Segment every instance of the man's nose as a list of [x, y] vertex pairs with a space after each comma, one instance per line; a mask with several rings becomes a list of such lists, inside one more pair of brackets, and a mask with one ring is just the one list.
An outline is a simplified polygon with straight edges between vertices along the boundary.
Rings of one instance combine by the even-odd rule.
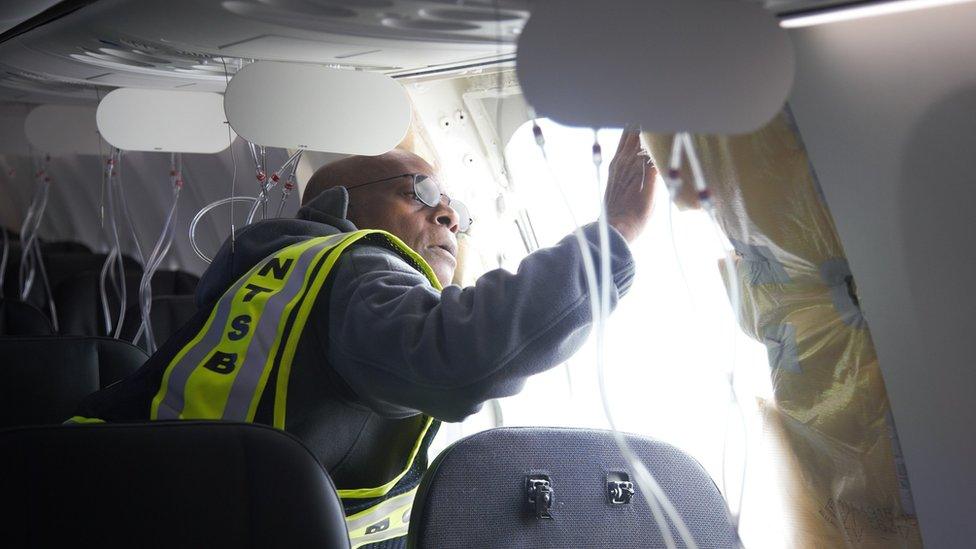
[[442, 225], [448, 228], [451, 232], [455, 234], [459, 232], [459, 217], [457, 213], [453, 208], [449, 206], [449, 200], [446, 196], [442, 196], [440, 201], [435, 210], [435, 220], [438, 225]]

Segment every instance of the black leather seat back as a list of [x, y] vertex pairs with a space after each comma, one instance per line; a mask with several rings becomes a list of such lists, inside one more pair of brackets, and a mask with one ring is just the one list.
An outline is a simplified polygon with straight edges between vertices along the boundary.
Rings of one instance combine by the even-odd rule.
[[[100, 270], [106, 258], [105, 254], [95, 254], [79, 251], [48, 253], [42, 249], [42, 253], [50, 286], [55, 295], [57, 305], [57, 288], [65, 281], [83, 272]], [[4, 290], [6, 296], [16, 296], [19, 290], [19, 269], [21, 257], [19, 247], [16, 253], [11, 254], [8, 259]], [[27, 301], [43, 310], [47, 300], [41, 281], [37, 278], [28, 297]], [[131, 258], [124, 256], [123, 261], [127, 270], [139, 270], [139, 265]]]
[[88, 337], [27, 337], [23, 338], [0, 338], [0, 413], [0, 427], [61, 423], [71, 417], [80, 401], [88, 395], [136, 371], [147, 359], [145, 352], [126, 342], [112, 339]]
[[0, 298], [0, 336], [19, 336], [52, 335], [54, 331], [50, 321], [44, 313], [32, 305], [16, 300]]
[[314, 456], [296, 439], [280, 431], [254, 424], [202, 422], [168, 422], [147, 424], [70, 425], [0, 431], [0, 498], [4, 498], [4, 545], [10, 547], [57, 547], [69, 538], [71, 546], [115, 548], [149, 547], [170, 549], [183, 547], [326, 548], [349, 548], [342, 508], [331, 480]]
[[184, 271], [170, 270], [159, 270], [154, 275], [152, 281], [152, 287], [153, 295], [194, 295], [196, 288], [200, 278], [190, 273]]
[[[67, 335], [112, 335], [106, 333], [104, 317], [99, 288], [100, 270], [91, 270], [78, 273], [60, 283], [54, 291], [58, 312], [60, 333]], [[152, 287], [153, 295], [172, 295], [179, 294], [190, 295], [194, 292], [198, 278], [191, 274], [178, 271], [159, 271], [153, 276]], [[138, 296], [142, 275], [140, 271], [135, 270], [126, 272], [126, 314], [123, 326], [123, 334], [135, 334], [141, 320], [138, 314], [134, 317], [128, 314], [129, 308], [138, 304]], [[113, 330], [119, 314], [119, 301], [114, 291], [109, 290], [108, 302], [110, 315], [113, 320]]]
[[[418, 491], [411, 513], [408, 547], [430, 549], [617, 547], [666, 548], [665, 541], [649, 510], [646, 497], [639, 485], [629, 502], [611, 501], [608, 483], [637, 482], [634, 470], [622, 456], [610, 431], [531, 427], [494, 429], [467, 437], [442, 452], [429, 468]], [[694, 459], [668, 444], [627, 434], [630, 447], [655, 478], [689, 528], [699, 547], [736, 549], [740, 548], [724, 500], [711, 478]], [[548, 480], [553, 494], [549, 511], [552, 518], [539, 518], [538, 510], [530, 501], [530, 480]], [[672, 524], [670, 528], [680, 546], [684, 547]]]
[[[104, 315], [100, 295], [100, 270], [88, 270], [62, 281], [54, 290], [59, 320], [59, 332], [64, 335], [108, 336], [113, 334], [106, 333]], [[127, 271], [125, 279], [127, 307], [138, 303], [138, 291], [142, 274], [138, 271]], [[116, 322], [118, 321], [120, 304], [115, 292], [109, 289], [107, 302], [114, 332]], [[107, 286], [112, 285], [107, 280]]]
[[51, 242], [41, 242], [42, 254], [74, 253], [83, 254], [91, 254], [93, 253], [90, 247], [80, 242], [74, 241], [53, 241]]
[[[153, 330], [157, 345], [161, 347], [165, 341], [191, 319], [197, 310], [194, 295], [162, 295], [164, 296], [153, 297], [150, 316]], [[128, 341], [132, 341], [141, 325], [141, 310], [137, 304], [127, 310], [122, 338]], [[136, 344], [145, 348], [145, 339], [140, 337]]]

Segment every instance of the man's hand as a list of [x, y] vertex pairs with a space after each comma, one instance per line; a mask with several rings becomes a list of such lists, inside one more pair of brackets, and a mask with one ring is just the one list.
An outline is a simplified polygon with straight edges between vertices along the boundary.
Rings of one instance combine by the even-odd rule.
[[609, 225], [613, 226], [628, 242], [633, 242], [643, 230], [652, 211], [654, 184], [658, 171], [654, 165], [649, 163], [649, 158], [642, 150], [639, 132], [626, 129], [621, 137], [618, 148], [609, 168], [609, 177], [605, 195], [606, 212]]

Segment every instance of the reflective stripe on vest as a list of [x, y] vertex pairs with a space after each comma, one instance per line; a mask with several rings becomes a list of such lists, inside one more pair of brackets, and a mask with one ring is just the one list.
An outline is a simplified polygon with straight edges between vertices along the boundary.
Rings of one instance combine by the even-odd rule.
[[[339, 258], [352, 244], [367, 239], [397, 252], [424, 274], [436, 289], [442, 288], [430, 267], [419, 255], [394, 236], [382, 231], [365, 230], [306, 240], [280, 250], [253, 267], [221, 296], [202, 328], [172, 359], [164, 372], [161, 385], [151, 404], [150, 420], [195, 419], [218, 419], [232, 421], [253, 422], [269, 377], [277, 368], [274, 396], [273, 426], [284, 430], [288, 381], [292, 362], [303, 329], [318, 295]], [[405, 492], [401, 482], [413, 466], [419, 453], [429, 445], [428, 435], [435, 421], [428, 418], [400, 474], [379, 487], [337, 490], [342, 501], [367, 500], [365, 509], [346, 518], [354, 547], [405, 535], [415, 488]]]
[[386, 500], [375, 506], [363, 511], [347, 517], [346, 522], [351, 542], [352, 549], [398, 537], [407, 535], [411, 511], [414, 498], [418, 489], [415, 487], [410, 491]]
[[373, 488], [336, 490], [345, 505], [356, 499], [379, 500], [378, 504], [370, 506], [363, 510], [346, 516], [347, 527], [353, 549], [366, 545], [406, 535], [409, 522], [410, 511], [417, 488], [416, 484], [409, 491], [387, 498], [388, 494], [396, 488], [403, 488], [398, 484], [413, 467], [416, 459], [421, 451], [426, 451], [430, 441], [428, 435], [434, 426], [434, 418], [428, 418], [409, 456], [403, 471], [384, 485]]

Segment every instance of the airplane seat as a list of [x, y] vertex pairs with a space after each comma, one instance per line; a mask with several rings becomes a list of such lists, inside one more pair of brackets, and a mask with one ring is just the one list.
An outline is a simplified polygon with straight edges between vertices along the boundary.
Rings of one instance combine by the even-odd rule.
[[[165, 341], [191, 319], [196, 312], [197, 308], [194, 295], [162, 295], [153, 297], [150, 314], [153, 331], [158, 346], [162, 345]], [[137, 303], [127, 310], [123, 328], [122, 339], [133, 341], [139, 329], [141, 322], [141, 309]], [[145, 341], [141, 336], [137, 343], [141, 347], [145, 346]]]
[[54, 331], [51, 322], [43, 312], [32, 305], [16, 300], [4, 298], [0, 298], [0, 337], [13, 336], [30, 336], [53, 335]]
[[[82, 272], [91, 271], [100, 272], [106, 258], [106, 254], [95, 254], [88, 252], [72, 252], [68, 253], [56, 253], [46, 254], [44, 257], [52, 290], [56, 289], [58, 285]], [[123, 256], [123, 264], [127, 272], [141, 270], [139, 263], [131, 257]]]
[[[517, 548], [610, 547], [666, 547], [663, 535], [652, 518], [643, 489], [637, 483], [634, 468], [623, 458], [611, 431], [536, 427], [490, 429], [461, 440], [445, 450], [434, 460], [422, 481], [409, 516], [408, 548], [469, 549], [496, 547]], [[724, 499], [710, 476], [695, 459], [668, 444], [634, 435], [625, 435], [630, 447], [655, 478], [700, 547], [738, 549], [740, 545]], [[684, 547], [673, 524], [668, 525], [678, 545]]]
[[20, 337], [16, 338], [0, 338], [0, 356], [5, 357], [0, 367], [0, 427], [4, 427], [61, 423], [72, 416], [79, 402], [88, 395], [136, 371], [148, 357], [144, 351], [126, 342], [114, 339], [93, 337]]
[[188, 272], [176, 270], [159, 270], [154, 275], [152, 281], [152, 290], [154, 295], [194, 295], [199, 280], [199, 277]]
[[[53, 291], [59, 319], [59, 329], [61, 334], [68, 335], [99, 336], [112, 336], [105, 330], [105, 318], [100, 295], [100, 270], [88, 270], [77, 274], [64, 280]], [[126, 272], [125, 282], [127, 303], [132, 304], [137, 303], [141, 272]], [[107, 302], [114, 332], [119, 315], [120, 302], [113, 291], [109, 290]]]
[[42, 255], [62, 253], [83, 254], [93, 254], [91, 248], [81, 242], [73, 241], [49, 241], [41, 243], [41, 247]]
[[298, 440], [285, 432], [256, 424], [181, 421], [143, 424], [64, 425], [0, 430], [0, 470], [13, 474], [0, 475], [0, 498], [6, 501], [4, 544], [13, 547], [61, 545], [66, 537], [75, 545], [127, 549], [134, 546], [159, 548], [188, 547], [350, 548], [343, 509], [331, 479], [316, 458]]
[[[106, 258], [106, 254], [96, 254], [81, 251], [62, 253], [48, 253], [41, 250], [51, 290], [54, 294], [60, 284], [82, 272], [100, 270]], [[8, 263], [4, 278], [4, 290], [6, 295], [15, 296], [19, 290], [19, 269], [21, 256], [18, 251], [8, 256]], [[37, 278], [26, 301], [46, 312], [47, 297], [44, 292], [43, 283]], [[124, 255], [123, 260], [126, 270], [140, 270], [138, 262]]]
[[[58, 312], [60, 333], [68, 335], [112, 335], [105, 332], [105, 322], [99, 287], [100, 270], [96, 269], [78, 273], [64, 281], [55, 288], [54, 293]], [[152, 279], [152, 290], [154, 295], [173, 295], [192, 294], [195, 290], [198, 277], [181, 271], [158, 271]], [[134, 336], [140, 321], [139, 316], [132, 317], [127, 313], [130, 307], [138, 304], [139, 287], [142, 275], [137, 266], [126, 273], [126, 314], [123, 320], [123, 333], [130, 333]], [[114, 292], [109, 290], [108, 304], [113, 324], [118, 320], [120, 303]]]

